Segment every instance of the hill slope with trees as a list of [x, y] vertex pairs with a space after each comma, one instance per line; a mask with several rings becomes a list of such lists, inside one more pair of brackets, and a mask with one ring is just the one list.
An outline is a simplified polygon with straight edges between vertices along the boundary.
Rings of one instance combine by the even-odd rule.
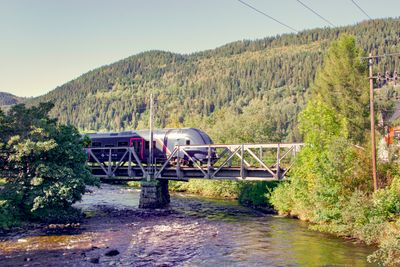
[[0, 107], [8, 106], [17, 104], [22, 102], [24, 100], [20, 97], [18, 97], [12, 94], [4, 92], [0, 92]]
[[[363, 22], [353, 26], [309, 30], [296, 34], [289, 34], [252, 41], [237, 41], [215, 49], [187, 55], [158, 51], [151, 51], [138, 54], [109, 65], [91, 71], [59, 87], [45, 95], [27, 101], [31, 104], [47, 101], [55, 102], [55, 106], [51, 114], [59, 119], [60, 123], [68, 123], [86, 131], [116, 130], [146, 128], [148, 119], [148, 102], [150, 91], [155, 94], [157, 101], [156, 127], [196, 126], [210, 132], [217, 141], [223, 141], [225, 134], [232, 133], [232, 142], [248, 138], [239, 136], [248, 132], [259, 132], [260, 134], [251, 135], [252, 141], [260, 141], [299, 140], [299, 135], [295, 126], [297, 114], [303, 109], [308, 98], [308, 89], [323, 61], [323, 55], [331, 42], [337, 39], [340, 34], [347, 33], [355, 36], [358, 44], [362, 50], [377, 53], [387, 53], [398, 50], [400, 31], [400, 19], [383, 19]], [[383, 70], [386, 65], [393, 68], [398, 65], [396, 61], [383, 62], [379, 65]], [[259, 125], [260, 120], [265, 123], [262, 129], [253, 129]], [[238, 126], [238, 121], [249, 125], [248, 127]], [[224, 129], [224, 136], [220, 132], [220, 128]]]

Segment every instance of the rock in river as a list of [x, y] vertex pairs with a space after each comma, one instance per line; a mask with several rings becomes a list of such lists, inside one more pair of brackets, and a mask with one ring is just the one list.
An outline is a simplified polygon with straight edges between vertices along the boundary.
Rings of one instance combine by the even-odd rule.
[[105, 253], [105, 256], [111, 256], [109, 257], [114, 256], [115, 256], [119, 254], [119, 251], [115, 249], [111, 249], [113, 250], [109, 250], [109, 251]]

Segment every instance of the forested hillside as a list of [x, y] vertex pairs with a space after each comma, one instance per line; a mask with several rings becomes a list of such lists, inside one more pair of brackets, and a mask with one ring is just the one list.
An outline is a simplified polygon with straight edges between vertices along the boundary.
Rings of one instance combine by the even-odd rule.
[[22, 101], [22, 98], [16, 96], [9, 93], [1, 92], [0, 93], [0, 107], [12, 105], [19, 103]]
[[[322, 64], [323, 55], [328, 45], [342, 33], [348, 33], [355, 36], [358, 44], [367, 52], [386, 53], [399, 50], [400, 18], [368, 21], [352, 26], [330, 29], [318, 29], [305, 31], [298, 34], [289, 34], [252, 41], [237, 41], [215, 49], [187, 55], [158, 51], [151, 51], [132, 56], [112, 64], [91, 71], [59, 87], [45, 95], [28, 101], [31, 105], [46, 101], [52, 101], [56, 104], [51, 114], [59, 119], [63, 123], [70, 123], [86, 131], [133, 129], [146, 127], [148, 115], [147, 107], [150, 92], [154, 93], [157, 100], [157, 112], [156, 127], [197, 126], [209, 131], [216, 141], [223, 141], [231, 134], [229, 141], [263, 141], [295, 140], [299, 138], [295, 129], [297, 115], [303, 108], [308, 97], [308, 88], [314, 79], [316, 71]], [[383, 70], [388, 63], [394, 70], [398, 62], [380, 62], [379, 67]], [[242, 136], [251, 133], [251, 137], [247, 138]]]

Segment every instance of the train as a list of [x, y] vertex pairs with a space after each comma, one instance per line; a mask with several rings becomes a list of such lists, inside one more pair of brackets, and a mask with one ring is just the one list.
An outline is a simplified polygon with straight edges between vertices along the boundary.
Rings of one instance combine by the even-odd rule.
[[[149, 130], [137, 130], [135, 131], [114, 132], [104, 133], [95, 133], [85, 134], [90, 140], [89, 148], [97, 148], [91, 150], [96, 158], [88, 156], [88, 162], [94, 162], [98, 161], [103, 162], [108, 162], [111, 155], [111, 161], [118, 161], [122, 158], [126, 151], [123, 147], [133, 147], [141, 162], [147, 163], [149, 155], [149, 144], [150, 134]], [[212, 140], [206, 133], [199, 129], [195, 128], [171, 128], [169, 129], [155, 129], [153, 132], [153, 156], [155, 163], [161, 163], [165, 162], [176, 146], [195, 145], [206, 145], [213, 144]], [[185, 150], [192, 159], [202, 164], [206, 163], [208, 159], [208, 148], [204, 147], [193, 147]], [[183, 159], [188, 164], [190, 163], [186, 155], [179, 154], [179, 158]], [[109, 147], [120, 147], [112, 150], [110, 156]], [[213, 149], [211, 157], [215, 157], [215, 153]]]

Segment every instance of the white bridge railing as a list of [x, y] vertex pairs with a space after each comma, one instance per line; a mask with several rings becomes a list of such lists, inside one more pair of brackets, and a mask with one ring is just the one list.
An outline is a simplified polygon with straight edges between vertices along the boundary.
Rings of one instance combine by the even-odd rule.
[[[251, 144], [229, 145], [222, 144], [212, 145], [196, 145], [176, 146], [169, 156], [167, 160], [155, 174], [155, 178], [162, 178], [162, 172], [172, 161], [176, 166], [178, 178], [180, 175], [182, 159], [188, 159], [189, 164], [193, 165], [196, 169], [202, 172], [204, 178], [212, 179], [217, 177], [218, 173], [223, 169], [236, 168], [240, 168], [240, 176], [235, 178], [246, 179], [246, 170], [251, 169], [263, 170], [276, 179], [282, 179], [292, 166], [294, 157], [303, 145], [302, 143], [279, 143], [275, 144]], [[207, 150], [207, 163], [205, 166], [201, 164], [190, 155], [191, 151], [200, 150]], [[276, 151], [276, 160], [274, 164], [269, 167], [264, 153], [271, 149]], [[284, 159], [289, 157], [289, 154], [293, 156], [288, 164], [281, 164]], [[235, 157], [239, 166], [234, 167], [232, 163]], [[255, 160], [259, 167], [250, 164], [250, 160]], [[216, 153], [216, 157], [212, 156]]]
[[[266, 179], [280, 180], [283, 179], [292, 166], [296, 155], [303, 145], [302, 143], [278, 143], [274, 144], [249, 144], [227, 145], [223, 144], [201, 145], [188, 145], [176, 146], [162, 163], [158, 163], [157, 159], [151, 164], [147, 163], [147, 159], [140, 159], [133, 147], [109, 147], [87, 148], [86, 150], [89, 156], [93, 158], [95, 163], [90, 164], [95, 175], [111, 178], [124, 176], [139, 179], [153, 178], [160, 179], [185, 180], [191, 178], [251, 180], [255, 179], [259, 180]], [[102, 160], [99, 160], [93, 152], [97, 150], [102, 150]], [[201, 161], [196, 157], [192, 155], [196, 153], [200, 153], [204, 156]], [[117, 159], [116, 155], [121, 155]], [[115, 153], [119, 150], [119, 154]]]
[[[103, 171], [97, 176], [104, 176], [113, 177], [118, 176], [117, 173], [118, 170], [123, 167], [128, 167], [128, 176], [134, 176], [133, 170], [137, 167], [139, 168], [143, 176], [137, 178], [145, 178], [147, 175], [146, 168], [135, 151], [133, 147], [96, 147], [94, 148], [85, 148], [86, 153], [87, 151], [88, 156], [93, 158], [98, 165], [91, 164], [91, 166], [89, 161], [89, 167], [94, 168], [99, 168]], [[101, 151], [102, 156], [107, 156], [107, 160], [99, 160], [93, 151]], [[113, 159], [118, 155], [117, 152], [122, 150], [124, 151], [122, 156], [116, 160]]]

